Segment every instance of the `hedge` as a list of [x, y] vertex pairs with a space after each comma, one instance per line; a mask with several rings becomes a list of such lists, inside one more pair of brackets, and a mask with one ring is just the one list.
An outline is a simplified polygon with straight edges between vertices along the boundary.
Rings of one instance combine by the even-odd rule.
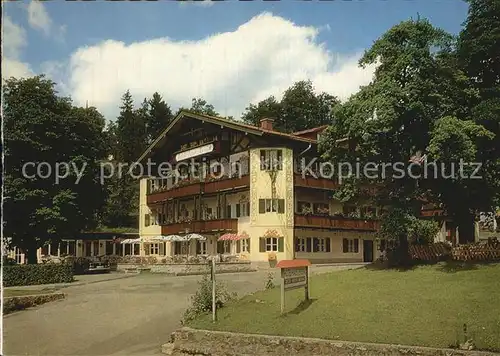
[[73, 281], [73, 269], [72, 265], [64, 264], [39, 264], [25, 265], [3, 266], [3, 283], [5, 287], [14, 286], [33, 285], [59, 283], [67, 283]]
[[47, 294], [27, 296], [10, 297], [4, 298], [3, 309], [3, 313], [7, 314], [11, 313], [15, 311], [22, 310], [49, 302], [65, 298], [65, 295], [62, 293], [54, 293], [52, 294]]

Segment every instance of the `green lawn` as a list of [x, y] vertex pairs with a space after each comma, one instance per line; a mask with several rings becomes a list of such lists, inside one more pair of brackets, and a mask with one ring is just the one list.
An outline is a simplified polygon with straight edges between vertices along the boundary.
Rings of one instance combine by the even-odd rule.
[[304, 294], [303, 290], [287, 291], [286, 304], [286, 315], [280, 316], [280, 289], [276, 288], [248, 296], [221, 309], [218, 313], [218, 323], [212, 324], [210, 314], [190, 322], [189, 326], [196, 328], [252, 333], [310, 337], [380, 343], [390, 343], [439, 347], [449, 347], [463, 341], [463, 324], [467, 324], [470, 335], [479, 349], [500, 350], [500, 264], [464, 266], [445, 264], [423, 266], [407, 271], [363, 269], [336, 272], [311, 276], [311, 303], [306, 306], [298, 306]]
[[4, 289], [3, 294], [4, 297], [15, 297], [29, 295], [48, 294], [52, 293], [56, 291], [55, 289], [51, 289], [47, 288], [45, 289]]

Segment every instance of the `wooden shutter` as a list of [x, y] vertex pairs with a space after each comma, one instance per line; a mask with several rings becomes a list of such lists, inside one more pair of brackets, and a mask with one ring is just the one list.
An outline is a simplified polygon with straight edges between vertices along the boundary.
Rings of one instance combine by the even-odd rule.
[[250, 250], [251, 244], [251, 239], [249, 238], [250, 239], [246, 239], [247, 243], [247, 252], [249, 253], [252, 251]]
[[201, 244], [199, 240], [197, 240], [196, 243], [196, 253], [197, 255], [201, 254]]
[[343, 253], [347, 253], [348, 251], [348, 239], [344, 238], [343, 241]]
[[326, 240], [325, 245], [326, 243], [325, 247], [326, 245], [326, 252], [331, 252], [331, 240], [329, 237], [324, 240]]
[[284, 252], [284, 238], [282, 237], [278, 238], [277, 237], [278, 243], [278, 252]]
[[247, 204], [246, 216], [250, 216], [250, 202], [245, 203]]
[[240, 253], [241, 249], [241, 241], [237, 240], [239, 241], [236, 241], [236, 253]]
[[231, 218], [232, 216], [232, 212], [231, 205], [227, 205], [226, 210], [226, 216], [227, 218]]
[[145, 251], [145, 255], [150, 255], [151, 244], [147, 243], [145, 243], [144, 246]]
[[354, 252], [357, 253], [359, 252], [359, 239], [355, 239], [354, 242]]
[[320, 239], [316, 238], [311, 239], [313, 240], [313, 252], [318, 252], [319, 250], [319, 240]]
[[261, 214], [265, 213], [265, 199], [259, 199], [259, 213]]
[[259, 252], [266, 252], [266, 238], [262, 237], [260, 238], [259, 239]]
[[163, 242], [161, 243], [159, 243], [159, 255], [164, 256], [165, 256], [165, 243]]
[[149, 226], [150, 224], [150, 216], [149, 214], [145, 214], [145, 226]]
[[241, 213], [241, 206], [240, 204], [236, 204], [236, 217], [240, 217]]
[[299, 252], [299, 243], [300, 239], [299, 238], [295, 238], [295, 252]]
[[278, 213], [284, 213], [284, 199], [278, 199]]
[[310, 238], [306, 238], [306, 252], [312, 252], [312, 239]]

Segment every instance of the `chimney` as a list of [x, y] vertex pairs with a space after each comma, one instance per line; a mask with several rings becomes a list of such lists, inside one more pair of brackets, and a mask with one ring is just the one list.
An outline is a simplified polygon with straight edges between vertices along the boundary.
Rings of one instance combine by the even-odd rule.
[[273, 125], [274, 119], [270, 118], [264, 118], [260, 120], [260, 128], [266, 130], [272, 131], [273, 129]]

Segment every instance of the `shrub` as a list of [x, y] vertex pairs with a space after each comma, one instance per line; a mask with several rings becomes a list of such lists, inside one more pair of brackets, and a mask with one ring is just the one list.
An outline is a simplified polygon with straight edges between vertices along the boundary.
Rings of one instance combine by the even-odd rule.
[[[191, 298], [191, 306], [185, 311], [182, 321], [183, 325], [201, 315], [212, 311], [212, 282], [208, 275], [209, 274], [204, 274], [202, 278], [199, 282], [199, 289]], [[216, 309], [222, 308], [225, 304], [236, 297], [236, 293], [230, 294], [224, 285], [216, 282]]]
[[62, 293], [56, 293], [52, 294], [48, 294], [27, 296], [10, 297], [4, 298], [3, 309], [3, 313], [8, 314], [18, 310], [22, 310], [31, 307], [43, 304], [52, 301], [65, 298], [65, 295]]
[[273, 279], [274, 279], [274, 274], [271, 272], [269, 272], [267, 277], [266, 286], [265, 284], [265, 289], [273, 289], [275, 286]]
[[73, 282], [73, 266], [68, 264], [35, 264], [31, 265], [25, 265], [3, 266], [3, 282], [5, 287], [14, 286], [62, 283]]

